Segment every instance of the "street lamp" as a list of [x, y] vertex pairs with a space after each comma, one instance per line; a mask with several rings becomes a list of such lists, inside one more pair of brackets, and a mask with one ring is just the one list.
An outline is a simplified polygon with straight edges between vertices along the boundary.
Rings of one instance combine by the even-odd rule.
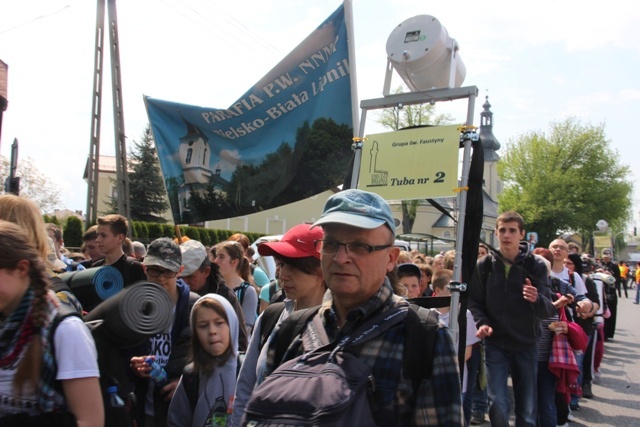
[[594, 258], [598, 258], [598, 248], [604, 249], [605, 248], [612, 248], [613, 244], [608, 223], [605, 219], [601, 219], [596, 222], [596, 226], [597, 230], [593, 232], [593, 246]]

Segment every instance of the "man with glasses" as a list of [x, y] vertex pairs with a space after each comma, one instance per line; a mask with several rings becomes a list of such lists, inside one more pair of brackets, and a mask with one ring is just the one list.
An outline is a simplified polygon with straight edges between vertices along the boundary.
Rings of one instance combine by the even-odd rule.
[[[312, 225], [323, 227], [324, 239], [316, 241], [316, 247], [320, 254], [322, 271], [328, 290], [318, 312], [298, 337], [294, 338], [286, 353], [288, 359], [336, 341], [348, 335], [379, 313], [408, 305], [405, 299], [393, 292], [401, 289], [397, 279], [390, 280], [387, 274], [395, 271], [399, 248], [394, 247], [395, 223], [389, 206], [386, 201], [376, 194], [354, 189], [340, 192], [327, 199], [322, 217]], [[421, 378], [417, 384], [405, 374], [403, 354], [408, 325], [403, 321], [382, 334], [351, 348], [350, 352], [372, 369], [373, 382], [377, 385], [372, 397], [377, 403], [376, 419], [380, 425], [430, 425], [462, 425], [460, 384], [457, 359], [450, 334], [444, 326], [435, 335], [434, 354], [425, 355], [424, 360], [433, 357], [433, 367], [430, 381]], [[278, 364], [273, 360], [275, 352], [270, 344], [266, 371], [272, 371]], [[277, 341], [276, 330], [273, 341]]]
[[[160, 426], [166, 425], [166, 418], [170, 401], [186, 363], [186, 358], [191, 336], [189, 324], [191, 307], [199, 296], [189, 290], [189, 286], [177, 277], [183, 270], [181, 248], [169, 238], [155, 239], [150, 245], [143, 262], [147, 280], [157, 284], [166, 290], [175, 305], [173, 324], [169, 329], [150, 338], [131, 353], [139, 355], [131, 358], [130, 368], [136, 376], [134, 383], [137, 404], [136, 417], [138, 425], [143, 426], [147, 425]], [[165, 385], [156, 385], [149, 374], [151, 369], [147, 361], [150, 357], [166, 370], [168, 381]]]

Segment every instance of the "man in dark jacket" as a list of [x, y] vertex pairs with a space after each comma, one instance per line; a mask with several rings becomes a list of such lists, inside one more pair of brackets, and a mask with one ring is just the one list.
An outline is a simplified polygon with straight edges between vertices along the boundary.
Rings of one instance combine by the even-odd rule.
[[[186, 359], [191, 337], [189, 322], [191, 308], [199, 296], [189, 290], [188, 285], [176, 277], [183, 271], [181, 251], [179, 246], [169, 238], [159, 238], [151, 243], [143, 263], [148, 280], [162, 286], [169, 294], [175, 305], [174, 320], [170, 330], [155, 335], [132, 351], [135, 356], [131, 358], [130, 368], [135, 375], [136, 417], [138, 426], [152, 425], [156, 427], [166, 426], [168, 407], [186, 363]], [[150, 357], [166, 370], [167, 382], [159, 385], [154, 383], [149, 374], [151, 369], [147, 361]]]
[[510, 407], [507, 382], [510, 372], [512, 377], [514, 397], [516, 402], [516, 426], [535, 426], [537, 414], [537, 342], [541, 326], [540, 320], [552, 316], [556, 311], [550, 299], [546, 265], [529, 252], [530, 247], [524, 239], [525, 234], [523, 220], [518, 213], [511, 211], [499, 215], [496, 224], [496, 235], [500, 244], [500, 252], [494, 252], [478, 261], [477, 272], [471, 281], [469, 306], [478, 327], [477, 336], [485, 340], [488, 392], [491, 403], [489, 414], [492, 426], [508, 426]]

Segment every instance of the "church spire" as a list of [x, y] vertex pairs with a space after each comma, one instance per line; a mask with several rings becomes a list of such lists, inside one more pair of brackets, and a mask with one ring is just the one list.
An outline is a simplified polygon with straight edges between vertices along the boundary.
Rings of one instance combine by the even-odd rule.
[[481, 113], [481, 123], [479, 129], [479, 134], [484, 150], [484, 158], [485, 162], [490, 161], [498, 161], [500, 158], [497, 152], [500, 148], [500, 144], [493, 134], [493, 114], [490, 110], [491, 105], [488, 100], [488, 96], [486, 96], [486, 100], [483, 106], [483, 110]]

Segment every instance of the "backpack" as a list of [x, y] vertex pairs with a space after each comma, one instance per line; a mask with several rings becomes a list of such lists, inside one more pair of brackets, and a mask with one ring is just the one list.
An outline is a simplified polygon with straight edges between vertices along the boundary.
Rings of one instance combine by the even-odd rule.
[[[335, 426], [376, 425], [382, 421], [374, 398], [375, 384], [371, 368], [347, 350], [349, 346], [361, 344], [382, 334], [404, 321], [406, 329], [403, 363], [406, 376], [411, 378], [415, 393], [422, 380], [430, 377], [432, 369], [432, 357], [424, 357], [426, 350], [432, 354], [438, 325], [438, 314], [434, 311], [418, 310], [418, 306], [412, 305], [392, 309], [381, 313], [364, 323], [351, 334], [327, 345], [282, 363], [253, 393], [245, 411], [243, 425], [270, 426], [282, 425], [311, 426]], [[319, 306], [295, 312], [281, 323], [276, 346], [276, 361], [295, 336], [302, 332], [308, 322], [318, 312]]]
[[[130, 415], [126, 406], [115, 407], [110, 404], [110, 395], [106, 392], [106, 388], [114, 385], [118, 386], [118, 395], [125, 402], [130, 402], [131, 400], [129, 396], [125, 394], [125, 389], [128, 384], [127, 375], [120, 363], [114, 363], [107, 366], [103, 364], [99, 364], [100, 376], [100, 387], [102, 392], [105, 415], [105, 425], [132, 426]], [[51, 354], [55, 354], [54, 335], [57, 328], [62, 321], [71, 316], [81, 317], [79, 313], [66, 305], [61, 305], [58, 309], [57, 315], [53, 319], [48, 338], [51, 349]], [[98, 334], [92, 326], [92, 322], [85, 322], [94, 337], [96, 348], [99, 354], [112, 353], [110, 357], [106, 358], [115, 362], [121, 360], [119, 355], [114, 349], [104, 345], [99, 344], [104, 341], [98, 338]], [[55, 386], [58, 391], [62, 394], [62, 387], [60, 381], [56, 381]]]

